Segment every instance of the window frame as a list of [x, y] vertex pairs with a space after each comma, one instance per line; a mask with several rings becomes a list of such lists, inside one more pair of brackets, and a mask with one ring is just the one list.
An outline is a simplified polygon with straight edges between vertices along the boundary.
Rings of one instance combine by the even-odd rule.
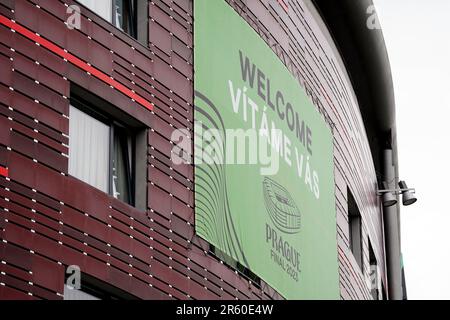
[[[114, 157], [117, 151], [115, 141], [116, 143], [116, 132], [119, 127], [126, 134], [125, 139], [129, 140], [131, 136], [131, 158], [129, 152], [125, 152], [127, 156], [126, 159], [127, 160], [126, 167], [128, 179], [127, 180], [127, 186], [129, 194], [129, 202], [123, 201], [133, 206], [135, 206], [134, 190], [133, 185], [135, 185], [135, 164], [134, 157], [135, 159], [136, 139], [135, 134], [120, 122], [113, 120], [110, 127], [110, 173], [110, 195], [117, 199], [114, 193], [114, 174], [113, 170], [114, 166]], [[126, 147], [129, 147], [128, 140], [126, 143]]]
[[130, 32], [125, 31], [122, 27], [116, 24], [117, 13], [116, 6], [116, 0], [109, 0], [111, 6], [111, 10], [109, 15], [109, 19], [106, 18], [99, 13], [93, 8], [79, 1], [78, 3], [92, 12], [103, 20], [109, 23], [115, 28], [119, 30], [136, 41], [147, 47], [149, 43], [149, 26], [148, 5], [148, 1], [130, 0], [121, 0], [125, 3], [129, 3], [130, 11], [129, 17], [133, 23], [130, 24], [131, 29]]
[[[136, 207], [136, 196], [135, 198], [136, 182], [136, 133], [126, 125], [127, 124], [117, 120], [112, 116], [108, 116], [103, 112], [94, 109], [94, 108], [89, 102], [75, 95], [70, 98], [70, 105], [91, 117], [101, 122], [109, 127], [109, 139], [108, 183], [108, 190], [106, 193], [110, 196], [131, 206]], [[127, 177], [128, 177], [127, 181], [129, 193], [129, 201], [124, 201], [116, 197], [114, 193], [113, 178], [113, 164], [115, 152], [115, 131], [118, 127], [126, 133], [127, 139], [131, 137], [131, 160], [128, 156], [129, 165], [127, 165]], [[78, 179], [75, 175], [73, 177]], [[70, 125], [70, 119], [69, 121], [69, 127]], [[69, 147], [70, 145], [70, 139], [69, 141]]]
[[[368, 237], [369, 251], [369, 264], [370, 272], [372, 269], [374, 265], [375, 267], [375, 275], [377, 283], [376, 285], [378, 286], [378, 285], [380, 281], [379, 279], [380, 275], [378, 271], [378, 262], [376, 257], [375, 252], [373, 249], [372, 243]], [[371, 293], [374, 300], [380, 300], [381, 295], [380, 290], [381, 288], [378, 287], [374, 288], [371, 288]]]
[[137, 4], [138, 0], [121, 0], [123, 4], [128, 3], [129, 8], [129, 12], [128, 19], [133, 22], [131, 23], [130, 24], [130, 28], [129, 32], [125, 31], [123, 27], [124, 26], [118, 26], [117, 23], [117, 13], [116, 4], [117, 0], [110, 0], [111, 2], [112, 13], [111, 14], [112, 18], [111, 25], [112, 23], [115, 27], [131, 37], [136, 40], [138, 40], [138, 34], [137, 30], [138, 25]]
[[364, 269], [364, 258], [363, 243], [362, 220], [362, 216], [351, 191], [347, 186], [348, 225], [349, 227], [349, 248], [362, 272]]

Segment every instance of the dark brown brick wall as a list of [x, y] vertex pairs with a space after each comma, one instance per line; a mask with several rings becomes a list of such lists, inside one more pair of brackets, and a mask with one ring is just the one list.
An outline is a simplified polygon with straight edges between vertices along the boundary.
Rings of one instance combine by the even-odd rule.
[[[149, 111], [120, 92], [18, 33], [0, 24], [0, 166], [9, 168], [9, 178], [0, 177], [0, 272], [0, 299], [62, 299], [65, 267], [78, 264], [83, 271], [143, 299], [281, 299], [280, 295], [263, 282], [261, 288], [207, 253], [208, 244], [194, 235], [193, 167], [188, 165], [172, 167], [170, 159], [171, 144], [169, 138], [174, 128], [192, 128], [193, 78], [193, 23], [192, 0], [155, 0], [149, 3], [149, 44], [146, 48], [88, 10], [82, 10], [81, 30], [69, 30], [65, 25], [67, 5], [76, 4], [74, 0], [0, 0], [0, 14], [35, 32], [109, 76], [155, 105], [154, 112]], [[357, 102], [350, 84], [332, 46], [303, 2], [290, 1], [289, 16], [276, 1], [233, 1], [229, 3], [262, 35], [293, 73], [297, 75], [317, 106], [334, 130], [337, 225], [342, 299], [370, 298], [365, 280], [368, 270], [367, 235], [371, 238], [384, 275], [384, 257], [379, 205], [374, 195], [376, 177]], [[90, 91], [146, 124], [148, 128], [148, 203], [146, 212], [137, 210], [68, 175], [69, 103], [71, 82]], [[361, 208], [364, 222], [365, 270], [362, 274], [348, 250], [348, 232], [346, 210], [346, 185], [352, 189]]]

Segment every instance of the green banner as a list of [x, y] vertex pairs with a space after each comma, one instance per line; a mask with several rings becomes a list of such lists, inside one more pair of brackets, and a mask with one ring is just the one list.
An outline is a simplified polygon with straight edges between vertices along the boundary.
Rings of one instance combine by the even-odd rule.
[[224, 0], [195, 0], [194, 62], [195, 72], [195, 139], [195, 226], [197, 234], [253, 272], [288, 299], [340, 299], [337, 252], [333, 160], [333, 143], [331, 131], [298, 82], [261, 38]]

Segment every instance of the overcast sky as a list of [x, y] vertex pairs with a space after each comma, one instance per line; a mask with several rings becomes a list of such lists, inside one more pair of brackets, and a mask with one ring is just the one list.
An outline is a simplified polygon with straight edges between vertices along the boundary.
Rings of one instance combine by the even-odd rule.
[[446, 203], [450, 198], [450, 24], [450, 0], [374, 0], [385, 39], [392, 70], [396, 102], [398, 134], [400, 177], [408, 182], [408, 187], [416, 187], [418, 202], [412, 206], [402, 207], [401, 216], [402, 238], [402, 248], [405, 267], [408, 299], [450, 299], [450, 204]]

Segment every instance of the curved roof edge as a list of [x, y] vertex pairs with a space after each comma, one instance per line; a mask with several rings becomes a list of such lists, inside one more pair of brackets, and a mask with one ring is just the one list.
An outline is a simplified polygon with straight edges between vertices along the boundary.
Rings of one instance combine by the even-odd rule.
[[369, 29], [367, 22], [373, 11], [369, 10], [373, 4], [373, 0], [342, 0], [338, 1], [322, 0], [313, 0], [314, 4], [322, 17], [330, 32], [341, 55], [353, 86], [357, 98], [369, 141], [375, 166], [379, 173], [383, 172], [382, 167], [382, 158], [381, 153], [383, 149], [392, 148], [394, 152], [394, 162], [397, 163], [395, 105], [394, 92], [390, 64], [384, 39], [381, 29]]

